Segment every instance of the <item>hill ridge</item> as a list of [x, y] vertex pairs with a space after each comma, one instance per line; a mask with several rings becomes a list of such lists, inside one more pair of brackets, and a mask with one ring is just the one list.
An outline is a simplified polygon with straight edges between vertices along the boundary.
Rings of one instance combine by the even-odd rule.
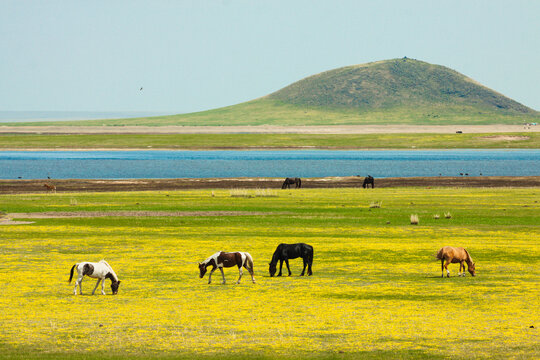
[[537, 112], [507, 97], [452, 69], [409, 58], [401, 58], [347, 66], [327, 71], [307, 77], [273, 93], [266, 97], [288, 104], [321, 107], [325, 106], [363, 109], [385, 109], [398, 106], [441, 105], [460, 105], [528, 114], [533, 114]]

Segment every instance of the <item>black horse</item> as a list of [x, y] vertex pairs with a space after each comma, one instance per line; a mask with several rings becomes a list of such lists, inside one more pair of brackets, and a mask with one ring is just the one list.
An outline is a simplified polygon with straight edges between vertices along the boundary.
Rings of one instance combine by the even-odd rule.
[[269, 274], [273, 277], [276, 272], [276, 268], [278, 260], [280, 261], [280, 267], [279, 272], [277, 276], [282, 276], [282, 267], [284, 260], [285, 262], [289, 273], [289, 277], [291, 274], [289, 263], [288, 259], [295, 259], [302, 256], [303, 262], [303, 270], [300, 276], [303, 276], [307, 265], [308, 269], [308, 275], [312, 275], [313, 247], [304, 243], [290, 244], [285, 244], [281, 243], [276, 249], [269, 264]]
[[294, 184], [296, 188], [301, 188], [301, 179], [299, 178], [286, 178], [284, 182], [283, 181], [282, 189], [289, 188], [290, 190], [290, 186]]
[[371, 175], [367, 175], [369, 176], [365, 177], [362, 187], [365, 188], [369, 188], [369, 186], [370, 184], [373, 189], [374, 187], [374, 179]]

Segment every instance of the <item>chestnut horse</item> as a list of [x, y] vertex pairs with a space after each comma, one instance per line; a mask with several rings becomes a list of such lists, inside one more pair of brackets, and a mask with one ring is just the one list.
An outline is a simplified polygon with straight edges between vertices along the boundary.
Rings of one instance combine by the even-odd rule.
[[203, 278], [207, 270], [207, 266], [212, 266], [212, 270], [210, 271], [208, 284], [210, 284], [212, 274], [218, 267], [221, 272], [223, 279], [223, 284], [226, 284], [223, 267], [230, 267], [237, 266], [239, 270], [239, 277], [236, 284], [239, 284], [243, 273], [242, 267], [245, 267], [249, 272], [252, 278], [252, 282], [255, 283], [253, 268], [253, 260], [250, 254], [246, 252], [221, 252], [221, 251], [214, 254], [199, 264], [200, 278]]
[[465, 248], [460, 247], [456, 247], [446, 246], [441, 248], [436, 255], [437, 259], [441, 260], [441, 267], [442, 273], [441, 277], [444, 277], [444, 269], [446, 269], [447, 277], [450, 277], [450, 273], [447, 266], [451, 263], [460, 263], [460, 267], [459, 269], [458, 276], [465, 276], [465, 267], [464, 263], [467, 263], [469, 273], [473, 276], [475, 276], [475, 264], [472, 258]]
[[44, 186], [47, 190], [53, 193], [56, 193], [56, 186], [53, 184], [49, 184], [45, 183]]

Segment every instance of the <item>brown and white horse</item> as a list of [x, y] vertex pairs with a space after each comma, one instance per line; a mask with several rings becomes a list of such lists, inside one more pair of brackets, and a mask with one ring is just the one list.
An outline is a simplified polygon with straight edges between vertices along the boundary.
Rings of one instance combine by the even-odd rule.
[[75, 264], [71, 269], [70, 273], [69, 284], [73, 278], [74, 270], [76, 267], [78, 276], [75, 284], [74, 295], [77, 295], [77, 285], [82, 296], [82, 280], [85, 275], [93, 278], [97, 278], [98, 280], [92, 294], [94, 294], [100, 282], [102, 283], [101, 290], [101, 294], [105, 296], [104, 285], [105, 279], [107, 278], [111, 280], [111, 288], [113, 295], [117, 295], [120, 282], [121, 282], [112, 268], [105, 260], [101, 260], [99, 263], [84, 262]]
[[253, 284], [255, 282], [253, 268], [253, 260], [250, 254], [246, 252], [221, 252], [221, 251], [214, 254], [201, 263], [199, 262], [200, 278], [203, 278], [207, 270], [207, 266], [212, 266], [212, 270], [210, 271], [208, 284], [210, 284], [212, 274], [218, 267], [221, 272], [223, 279], [223, 284], [226, 284], [223, 268], [237, 266], [239, 270], [239, 277], [236, 284], [239, 284], [243, 273], [242, 267], [245, 267], [251, 275]]
[[447, 266], [451, 263], [460, 263], [460, 267], [459, 269], [458, 276], [465, 276], [465, 261], [467, 264], [469, 273], [473, 276], [475, 276], [475, 264], [472, 258], [465, 248], [460, 247], [456, 247], [446, 246], [439, 250], [436, 256], [437, 259], [441, 260], [441, 267], [442, 273], [441, 277], [444, 277], [444, 269], [446, 269], [447, 277], [450, 277], [450, 273]]
[[56, 186], [53, 184], [49, 184], [45, 183], [44, 186], [49, 192], [56, 193]]

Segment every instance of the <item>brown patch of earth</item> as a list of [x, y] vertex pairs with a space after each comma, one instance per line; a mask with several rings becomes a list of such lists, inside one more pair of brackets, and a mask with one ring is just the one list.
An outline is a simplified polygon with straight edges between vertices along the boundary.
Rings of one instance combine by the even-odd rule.
[[528, 136], [515, 136], [497, 135], [494, 135], [490, 136], [484, 136], [479, 138], [484, 139], [496, 141], [517, 141], [528, 140], [531, 138]]
[[249, 215], [254, 216], [275, 214], [276, 213], [256, 212], [226, 211], [81, 211], [79, 212], [44, 212], [22, 213], [11, 213], [7, 214], [8, 218], [38, 219], [59, 218], [75, 218], [98, 217], [172, 217], [195, 216], [244, 216]]
[[[57, 192], [104, 192], [127, 191], [165, 191], [199, 189], [280, 189], [284, 178], [206, 178], [204, 179], [146, 179], [112, 180], [67, 179], [55, 180], [0, 180], [0, 194], [43, 193], [48, 193], [43, 186], [45, 182], [56, 185]], [[505, 187], [540, 187], [540, 176], [525, 176], [521, 177], [501, 176], [476, 176], [444, 177], [422, 177], [388, 178], [375, 179], [375, 187]], [[361, 188], [364, 178], [357, 176], [343, 177], [307, 178], [302, 179], [302, 188], [325, 188], [356, 187]]]

